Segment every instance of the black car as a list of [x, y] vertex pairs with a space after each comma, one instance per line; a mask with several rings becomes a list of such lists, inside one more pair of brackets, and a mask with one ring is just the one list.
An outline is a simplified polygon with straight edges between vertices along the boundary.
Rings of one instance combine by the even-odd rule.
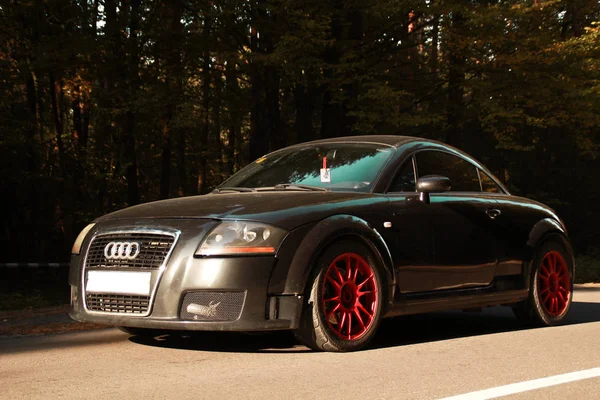
[[77, 320], [114, 325], [134, 335], [155, 334], [157, 330], [250, 331], [293, 330], [299, 340], [314, 350], [347, 351], [363, 348], [374, 335], [383, 317], [453, 309], [473, 309], [496, 305], [511, 306], [518, 318], [530, 324], [555, 325], [564, 319], [572, 302], [574, 267], [573, 253], [563, 221], [550, 209], [541, 203], [511, 195], [490, 171], [465, 153], [439, 142], [405, 136], [358, 136], [315, 141], [292, 146], [264, 156], [239, 171], [210, 194], [155, 202], [132, 207], [101, 217], [83, 230], [73, 247], [69, 279], [72, 291], [72, 317]]

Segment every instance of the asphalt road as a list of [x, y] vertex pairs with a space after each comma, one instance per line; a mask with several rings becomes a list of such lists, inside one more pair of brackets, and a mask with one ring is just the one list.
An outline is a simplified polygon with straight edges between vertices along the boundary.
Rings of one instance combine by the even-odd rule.
[[[51, 335], [0, 339], [0, 398], [11, 399], [89, 398], [100, 399], [123, 397], [134, 399], [164, 398], [267, 399], [343, 399], [438, 399], [525, 381], [600, 367], [600, 287], [576, 290], [574, 303], [566, 325], [552, 328], [522, 329], [508, 309], [497, 307], [478, 313], [453, 312], [401, 318], [387, 321], [369, 350], [346, 354], [316, 353], [294, 343], [289, 334], [254, 336], [238, 334], [204, 334], [187, 337], [165, 336], [149, 340], [131, 337], [115, 329]], [[600, 378], [592, 378], [510, 395], [509, 399], [600, 399]]]

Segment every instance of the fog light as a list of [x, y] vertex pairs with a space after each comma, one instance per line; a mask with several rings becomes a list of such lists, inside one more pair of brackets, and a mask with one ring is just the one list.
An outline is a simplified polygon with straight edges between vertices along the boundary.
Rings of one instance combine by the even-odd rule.
[[71, 286], [71, 290], [70, 303], [72, 307], [77, 301], [78, 291], [76, 286]]

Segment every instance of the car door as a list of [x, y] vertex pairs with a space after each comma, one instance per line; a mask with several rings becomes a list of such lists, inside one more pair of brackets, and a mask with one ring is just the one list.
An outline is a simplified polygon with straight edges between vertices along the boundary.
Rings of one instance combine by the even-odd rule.
[[416, 178], [412, 157], [410, 157], [399, 169], [388, 190], [387, 195], [391, 210], [388, 228], [381, 231], [391, 253], [397, 278], [397, 283], [401, 293], [417, 291], [422, 287], [422, 273], [434, 264], [433, 251], [433, 241], [432, 222], [429, 213], [428, 205], [420, 201], [416, 188]]
[[[419, 201], [418, 193], [408, 194], [406, 192], [388, 193], [393, 215], [394, 234], [399, 238], [395, 241], [399, 245], [413, 246], [412, 249], [395, 248], [391, 251], [396, 255], [395, 261], [400, 292], [410, 293], [483, 286], [490, 284], [494, 277], [496, 259], [495, 240], [493, 234], [493, 221], [489, 215], [489, 211], [495, 209], [496, 203], [492, 196], [482, 193], [477, 168], [470, 162], [455, 154], [437, 150], [424, 150], [415, 153], [413, 162], [417, 179], [429, 175], [439, 175], [449, 177], [452, 187], [449, 192], [430, 195], [430, 204]], [[406, 230], [416, 234], [410, 239]], [[412, 257], [405, 257], [406, 253]]]
[[536, 205], [527, 200], [508, 195], [494, 179], [483, 170], [479, 170], [482, 191], [487, 195], [493, 195], [494, 200], [497, 204], [493, 225], [497, 263], [495, 274], [495, 278], [519, 275], [523, 272], [523, 261], [529, 257], [524, 251], [529, 237], [531, 227], [542, 217], [540, 213], [535, 213]]

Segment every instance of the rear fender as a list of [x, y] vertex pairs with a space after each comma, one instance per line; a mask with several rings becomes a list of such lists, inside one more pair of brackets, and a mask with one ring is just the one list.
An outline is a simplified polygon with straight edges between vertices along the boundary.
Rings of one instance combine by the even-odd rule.
[[564, 227], [557, 221], [548, 217], [537, 222], [531, 230], [529, 236], [528, 240], [527, 245], [533, 249], [550, 233], [558, 233], [567, 236], [566, 231]]
[[524, 269], [527, 287], [529, 287], [531, 274], [532, 263], [536, 248], [537, 248], [547, 240], [557, 240], [563, 245], [568, 255], [571, 259], [571, 265], [573, 265], [573, 279], [575, 275], [575, 264], [574, 253], [565, 228], [561, 223], [551, 218], [546, 218], [537, 222], [531, 230], [529, 236], [527, 243], [527, 251], [526, 258], [524, 261]]

